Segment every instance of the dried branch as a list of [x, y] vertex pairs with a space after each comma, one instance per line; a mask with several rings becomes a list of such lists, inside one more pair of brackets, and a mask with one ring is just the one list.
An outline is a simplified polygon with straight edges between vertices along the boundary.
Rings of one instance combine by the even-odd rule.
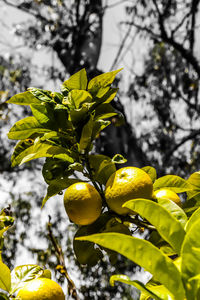
[[51, 222], [51, 218], [49, 215], [48, 230], [48, 236], [52, 243], [55, 250], [55, 253], [58, 261], [58, 265], [56, 269], [63, 275], [66, 277], [68, 284], [68, 294], [72, 296], [73, 299], [78, 300], [79, 300], [74, 282], [73, 281], [70, 277], [67, 271], [67, 269], [65, 263], [64, 256], [61, 248], [53, 234], [51, 226], [52, 226]]
[[166, 154], [165, 159], [165, 161], [168, 161], [169, 159], [176, 150], [186, 142], [193, 139], [194, 138], [199, 135], [200, 135], [200, 130], [196, 130], [194, 131], [188, 135], [183, 138], [182, 138], [180, 142], [175, 144]]

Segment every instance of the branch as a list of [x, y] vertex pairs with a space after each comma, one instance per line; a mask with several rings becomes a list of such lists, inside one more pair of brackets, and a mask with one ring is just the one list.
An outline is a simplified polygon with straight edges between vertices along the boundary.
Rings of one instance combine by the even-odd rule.
[[51, 218], [49, 215], [48, 230], [48, 235], [52, 243], [55, 250], [56, 255], [58, 260], [58, 265], [56, 269], [63, 275], [66, 277], [68, 284], [68, 294], [72, 296], [73, 299], [78, 300], [79, 300], [79, 298], [77, 294], [75, 285], [73, 281], [70, 277], [67, 271], [65, 264], [64, 256], [62, 250], [62, 249], [58, 244], [55, 237], [54, 237], [51, 226], [52, 226], [51, 222]]
[[196, 21], [196, 17], [198, 10], [199, 0], [193, 0], [192, 2], [191, 9], [190, 14], [191, 12], [191, 24], [190, 39], [189, 37], [190, 43], [190, 49], [193, 54], [194, 43], [195, 41], [195, 36], [194, 32]]
[[124, 47], [127, 39], [128, 39], [129, 36], [132, 28], [132, 26], [130, 23], [127, 31], [120, 45], [117, 53], [113, 63], [110, 69], [111, 70], [113, 70], [118, 61]]
[[193, 139], [194, 138], [199, 135], [200, 135], [200, 130], [195, 130], [197, 131], [194, 131], [188, 135], [184, 137], [181, 141], [173, 146], [170, 150], [170, 151], [167, 152], [165, 157], [165, 161], [168, 161], [171, 156], [174, 152], [175, 151], [186, 142], [189, 140]]
[[20, 5], [17, 5], [12, 3], [7, 0], [2, 0], [3, 2], [9, 6], [13, 7], [14, 8], [22, 11], [29, 14], [30, 15], [34, 16], [36, 18], [41, 20], [46, 23], [49, 23], [49, 21], [44, 17], [40, 14], [35, 12], [35, 11], [28, 9]]
[[159, 10], [157, 4], [156, 0], [153, 0], [156, 10], [158, 14], [158, 22], [160, 29], [161, 34], [160, 38], [167, 43], [172, 46], [179, 52], [180, 52], [183, 58], [187, 60], [186, 61], [192, 65], [194, 69], [197, 73], [200, 78], [200, 65], [198, 61], [194, 55], [193, 54], [191, 50], [187, 50], [187, 49], [183, 47], [183, 45], [175, 41], [172, 36], [170, 38], [167, 34], [167, 32], [164, 25], [164, 21], [163, 16]]

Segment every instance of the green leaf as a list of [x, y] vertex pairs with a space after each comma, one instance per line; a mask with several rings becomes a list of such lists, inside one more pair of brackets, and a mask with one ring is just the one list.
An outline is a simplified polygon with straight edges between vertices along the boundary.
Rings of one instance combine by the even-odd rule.
[[166, 240], [174, 249], [179, 255], [181, 247], [185, 234], [185, 232], [180, 222], [171, 214], [163, 207], [161, 205], [150, 200], [142, 199], [135, 199], [127, 202], [123, 204], [123, 207], [126, 207], [131, 210], [140, 214], [144, 218], [148, 220], [151, 224], [155, 226], [158, 232], [164, 240]]
[[191, 228], [194, 223], [200, 219], [200, 208], [198, 208], [191, 216], [188, 221], [186, 225], [186, 229], [185, 227], [186, 231], [187, 231]]
[[197, 291], [198, 287], [198, 282], [194, 280], [188, 281], [192, 278], [198, 275], [199, 275], [200, 265], [200, 219], [199, 219], [191, 225], [191, 226], [188, 230], [185, 237], [182, 247], [181, 254], [182, 261], [181, 268], [183, 280], [185, 286], [187, 298], [189, 300], [197, 299], [196, 296]]
[[101, 99], [101, 102], [104, 102], [106, 104], [111, 102], [115, 97], [118, 91], [118, 88], [114, 88], [110, 89]]
[[47, 132], [51, 131], [50, 130], [41, 126], [35, 118], [31, 116], [32, 117], [27, 117], [23, 119], [16, 122], [10, 130], [8, 134], [8, 138], [11, 139], [17, 139], [15, 140], [22, 139], [26, 139], [30, 137], [34, 134], [41, 134]]
[[96, 108], [95, 113], [95, 119], [104, 119], [109, 118], [118, 114], [116, 113], [115, 109], [110, 105], [111, 104], [105, 103], [100, 105]]
[[32, 146], [34, 142], [34, 140], [33, 140], [29, 138], [30, 139], [23, 140], [18, 142], [14, 149], [14, 151], [12, 155], [11, 160], [12, 166], [13, 166], [16, 159], [20, 154], [28, 148]]
[[7, 103], [9, 103], [21, 105], [25, 105], [38, 104], [42, 102], [35, 97], [28, 91], [22, 93], [21, 93], [20, 93], [16, 95], [15, 95], [8, 100]]
[[78, 261], [81, 265], [87, 265], [91, 267], [96, 265], [99, 260], [103, 257], [101, 250], [97, 248], [95, 248], [93, 243], [89, 242], [82, 243], [82, 242], [76, 240], [76, 238], [80, 236], [84, 236], [95, 232], [95, 227], [85, 226], [79, 228], [74, 237], [73, 244], [73, 249], [76, 257]]
[[70, 110], [69, 114], [70, 120], [75, 126], [81, 122], [82, 123], [85, 119], [87, 116], [89, 109], [89, 108], [85, 103], [80, 109], [76, 109]]
[[72, 163], [74, 162], [74, 159], [70, 156], [69, 151], [68, 151], [64, 148], [60, 146], [52, 146], [51, 144], [43, 142], [37, 141], [36, 143], [23, 151], [17, 156], [12, 160], [12, 166], [20, 165], [31, 160], [43, 157], [49, 157], [58, 158], [65, 161]]
[[85, 103], [91, 103], [92, 101], [92, 97], [90, 93], [84, 90], [78, 90], [76, 89], [69, 92], [67, 97], [65, 98], [64, 99], [62, 103], [65, 105], [70, 105], [68, 106], [74, 108], [78, 109]]
[[4, 290], [8, 292], [10, 291], [11, 283], [11, 277], [10, 270], [1, 260], [0, 263], [0, 289]]
[[53, 101], [52, 96], [52, 92], [50, 91], [44, 90], [37, 88], [31, 87], [27, 89], [29, 90], [28, 91], [41, 102], [49, 102]]
[[43, 166], [42, 173], [43, 176], [45, 181], [49, 184], [53, 181], [51, 180], [59, 179], [59, 180], [63, 177], [70, 176], [73, 172], [73, 170], [67, 171], [66, 171], [70, 165], [69, 164], [68, 162], [65, 162], [61, 160], [51, 158], [47, 158]]
[[70, 91], [74, 89], [86, 90], [87, 86], [87, 76], [86, 71], [84, 68], [82, 69], [76, 73], [72, 75], [69, 79], [64, 82], [61, 88], [61, 89], [65, 91], [65, 90]]
[[39, 277], [43, 274], [44, 271], [43, 270], [40, 266], [31, 264], [29, 265], [24, 265], [18, 266], [13, 269], [11, 273], [12, 282], [11, 287], [11, 293], [14, 293], [20, 289], [29, 281], [35, 279]]
[[84, 126], [82, 130], [79, 147], [80, 151], [83, 151], [90, 148], [92, 140], [92, 136], [94, 124], [94, 121], [92, 115], [89, 120]]
[[101, 155], [89, 155], [89, 163], [91, 168], [93, 172], [94, 180], [99, 182], [100, 183], [105, 185], [108, 179], [116, 170], [115, 164], [111, 161], [113, 160], [107, 156], [103, 155], [99, 154]]
[[191, 175], [187, 180], [187, 181], [191, 186], [192, 184], [192, 188], [190, 192], [189, 190], [187, 193], [187, 200], [188, 200], [196, 196], [199, 196], [200, 192], [200, 172], [196, 172], [192, 174]]
[[156, 182], [155, 181], [157, 178], [157, 174], [156, 169], [150, 166], [146, 166], [140, 169], [144, 170], [148, 175], [149, 175], [152, 180], [152, 182]]
[[92, 140], [98, 137], [99, 133], [103, 130], [112, 123], [110, 121], [100, 120], [96, 120], [94, 123], [93, 131], [92, 136]]
[[169, 199], [157, 198], [157, 202], [166, 209], [182, 224], [183, 228], [184, 228], [187, 222], [187, 216], [183, 210], [173, 201]]
[[[161, 285], [152, 285], [146, 284], [145, 288], [146, 287], [150, 292], [151, 290], [151, 293], [155, 293], [157, 296], [158, 298], [158, 295], [160, 299], [165, 300], [175, 300], [174, 296], [169, 292], [165, 286]], [[140, 297], [140, 300], [151, 299], [150, 297], [149, 299], [149, 294], [147, 292], [143, 292]]]
[[52, 107], [48, 104], [50, 103], [43, 103], [39, 105], [35, 104], [36, 105], [31, 105], [31, 108], [33, 115], [35, 118], [43, 127], [52, 129], [56, 130], [57, 129], [57, 125]]
[[149, 296], [156, 300], [162, 300], [166, 299], [167, 300], [167, 298], [162, 298], [158, 296], [149, 289], [142, 283], [136, 280], [130, 280], [130, 278], [128, 276], [124, 275], [112, 275], [110, 278], [110, 285], [113, 286], [114, 286], [115, 282], [118, 281], [126, 284], [131, 285], [135, 287], [141, 291], [145, 292]]
[[0, 293], [0, 300], [9, 300], [8, 296], [6, 294], [2, 293]]
[[102, 233], [100, 234], [96, 234], [84, 237], [79, 237], [78, 240], [84, 241], [88, 241], [93, 242], [99, 244], [99, 245], [118, 252], [142, 267], [149, 272], [162, 284], [174, 295], [176, 300], [184, 300], [184, 291], [180, 273], [170, 258], [166, 257], [160, 250], [147, 241], [134, 237], [118, 233]]
[[165, 175], [165, 176], [158, 178], [154, 183], [154, 190], [156, 190], [162, 188], [167, 188], [175, 192], [176, 193], [180, 193], [185, 192], [191, 190], [191, 186], [187, 181], [180, 177], [175, 175]]
[[51, 270], [47, 269], [45, 269], [44, 271], [43, 269], [43, 274], [38, 278], [46, 278], [51, 279], [52, 277]]
[[117, 154], [112, 158], [112, 162], [116, 164], [122, 164], [126, 162], [127, 162], [127, 158], [126, 160], [121, 154]]
[[0, 237], [1, 239], [5, 231], [7, 231], [14, 223], [14, 218], [10, 216], [6, 216], [0, 215]]
[[78, 179], [68, 178], [67, 176], [63, 178], [58, 178], [54, 180], [51, 181], [50, 184], [47, 189], [47, 193], [42, 202], [42, 208], [48, 200], [50, 198], [56, 195], [60, 192], [68, 187], [73, 184], [77, 182], [80, 182], [80, 179]]
[[96, 95], [100, 89], [101, 88], [105, 88], [111, 85], [113, 82], [117, 73], [119, 73], [122, 69], [121, 67], [121, 69], [114, 71], [102, 74], [93, 78], [88, 84], [88, 91], [93, 94]]

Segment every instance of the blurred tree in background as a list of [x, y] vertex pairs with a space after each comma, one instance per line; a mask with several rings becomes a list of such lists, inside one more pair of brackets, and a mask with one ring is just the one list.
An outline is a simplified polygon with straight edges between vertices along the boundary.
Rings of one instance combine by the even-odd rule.
[[[198, 46], [197, 35], [199, 31], [198, 16], [199, 0], [186, 1], [170, 0], [172, 1], [143, 0], [141, 1], [125, 1], [126, 17], [121, 24], [122, 37], [116, 56], [113, 60], [112, 70], [122, 66], [127, 54], [128, 64], [133, 61], [132, 67], [124, 70], [125, 79], [120, 81], [121, 91], [113, 105], [124, 115], [124, 121], [114, 118], [106, 133], [98, 139], [96, 147], [101, 153], [111, 156], [117, 152], [123, 154], [128, 160], [127, 164], [141, 167], [150, 164], [157, 169], [159, 175], [172, 172], [178, 175], [185, 176], [199, 169], [198, 157], [200, 152], [199, 141], [200, 130], [198, 117], [200, 108], [199, 101], [199, 87], [200, 65], [196, 50]], [[41, 68], [24, 54], [19, 55], [12, 52], [6, 56], [0, 55], [0, 121], [2, 130], [0, 136], [0, 174], [3, 178], [0, 187], [2, 191], [7, 190], [7, 203], [11, 203], [16, 219], [15, 229], [9, 234], [4, 255], [11, 266], [15, 264], [19, 244], [33, 253], [40, 263], [55, 269], [56, 265], [55, 253], [44, 227], [34, 220], [41, 217], [40, 206], [45, 187], [41, 185], [40, 166], [39, 162], [29, 163], [22, 167], [11, 169], [10, 165], [11, 143], [5, 136], [8, 129], [22, 114], [29, 115], [27, 108], [18, 108], [8, 105], [4, 102], [14, 94], [24, 91], [37, 77], [41, 88], [48, 88], [52, 85], [57, 87], [61, 81], [81, 68], [86, 68], [89, 78], [99, 74], [98, 61], [101, 52], [104, 16], [108, 9], [112, 9], [111, 1], [91, 0], [68, 1], [60, 0], [14, 0], [2, 0], [2, 5], [7, 9], [13, 9], [15, 13], [23, 12], [26, 18], [17, 24], [13, 24], [14, 34], [25, 47], [36, 52], [45, 48], [51, 61]], [[108, 279], [112, 272], [123, 272], [125, 262], [121, 257], [116, 265], [110, 268], [105, 261], [91, 270], [77, 265], [73, 257], [71, 245], [74, 230], [72, 225], [66, 225], [66, 217], [62, 213], [62, 204], [58, 208], [52, 220], [52, 227], [60, 228], [59, 232], [55, 231], [55, 235], [61, 244], [70, 270], [75, 273], [81, 270], [80, 289], [84, 299], [112, 299], [115, 294], [115, 299], [129, 299], [127, 288], [109, 288]], [[37, 236], [43, 243], [41, 247], [36, 248], [30, 238], [30, 224], [33, 231], [31, 235]], [[145, 47], [146, 53], [141, 69], [137, 69], [137, 60], [141, 59], [140, 49]], [[25, 189], [19, 187], [19, 180], [23, 176], [31, 184]], [[126, 270], [131, 271], [136, 266], [126, 264]], [[43, 223], [48, 221], [44, 216]]]

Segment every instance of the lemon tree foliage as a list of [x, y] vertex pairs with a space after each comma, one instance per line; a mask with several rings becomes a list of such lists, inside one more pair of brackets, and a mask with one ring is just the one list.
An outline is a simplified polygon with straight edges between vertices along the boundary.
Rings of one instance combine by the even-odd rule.
[[[95, 141], [106, 127], [112, 122], [108, 119], [118, 115], [111, 103], [117, 93], [117, 89], [111, 86], [119, 70], [109, 72], [96, 77], [88, 82], [86, 71], [82, 69], [63, 83], [61, 87], [61, 93], [34, 88], [30, 88], [25, 92], [14, 96], [6, 102], [21, 105], [29, 105], [33, 115], [16, 122], [7, 134], [10, 139], [19, 140], [14, 150], [11, 160], [13, 167], [38, 158], [45, 158], [42, 173], [47, 186], [47, 192], [41, 204], [43, 208], [48, 199], [58, 194], [65, 190], [63, 206], [71, 222], [75, 223], [78, 227], [73, 240], [73, 247], [78, 263], [82, 265], [94, 266], [107, 253], [111, 264], [117, 264], [118, 258], [118, 253], [142, 267], [152, 274], [152, 278], [145, 284], [122, 274], [115, 274], [110, 279], [111, 286], [117, 281], [133, 286], [141, 291], [140, 300], [154, 299], [159, 300], [199, 300], [200, 294], [200, 172], [195, 172], [187, 179], [174, 175], [166, 175], [158, 178], [155, 168], [147, 165], [140, 169], [133, 166], [117, 169], [117, 164], [122, 164], [127, 161], [121, 154], [117, 154], [112, 158], [95, 152]], [[38, 285], [50, 282], [50, 272], [36, 265], [25, 265], [16, 267], [11, 271], [0, 259], [0, 299], [10, 299], [17, 295], [29, 300], [31, 296], [44, 297], [37, 293], [37, 287], [31, 295], [34, 283]], [[3, 246], [4, 234], [13, 224], [14, 219], [3, 209], [0, 215], [0, 252]], [[148, 233], [146, 240], [134, 236], [134, 232], [143, 233], [145, 229]], [[55, 299], [65, 299], [59, 287], [59, 293]]]

